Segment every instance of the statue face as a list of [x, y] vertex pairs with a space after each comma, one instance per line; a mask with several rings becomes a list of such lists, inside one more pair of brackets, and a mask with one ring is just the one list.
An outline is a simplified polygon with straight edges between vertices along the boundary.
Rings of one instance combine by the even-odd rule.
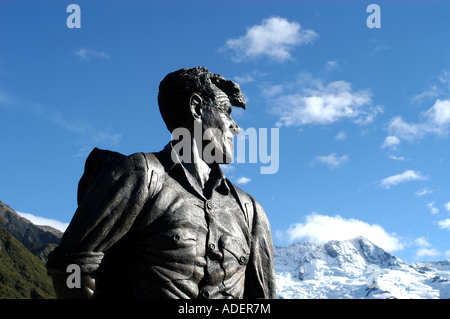
[[214, 104], [203, 107], [202, 117], [203, 135], [205, 141], [209, 141], [211, 143], [206, 147], [209, 149], [214, 149], [215, 154], [214, 158], [217, 163], [218, 158], [223, 159], [222, 163], [227, 164], [231, 162], [233, 157], [233, 150], [234, 146], [233, 141], [234, 135], [239, 134], [240, 128], [232, 118], [231, 116], [232, 106], [227, 95], [220, 90], [215, 96], [213, 103]]

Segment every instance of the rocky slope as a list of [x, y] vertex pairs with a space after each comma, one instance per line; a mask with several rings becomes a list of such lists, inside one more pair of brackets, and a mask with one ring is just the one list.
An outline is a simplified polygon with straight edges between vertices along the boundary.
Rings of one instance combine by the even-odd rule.
[[45, 261], [49, 252], [59, 243], [63, 233], [49, 226], [39, 226], [22, 217], [9, 206], [0, 201], [0, 227], [4, 228], [23, 244], [24, 246], [41, 259]]

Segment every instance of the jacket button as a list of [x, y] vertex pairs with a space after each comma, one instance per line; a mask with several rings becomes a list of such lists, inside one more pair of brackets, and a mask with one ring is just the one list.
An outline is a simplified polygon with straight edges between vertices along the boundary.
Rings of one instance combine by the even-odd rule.
[[211, 243], [209, 246], [210, 249], [213, 250], [214, 250], [216, 246], [215, 245], [214, 243]]
[[212, 204], [209, 200], [206, 204], [206, 206], [208, 209], [212, 209]]
[[245, 256], [241, 256], [239, 259], [239, 264], [241, 264], [241, 265], [245, 263], [246, 259], [246, 257]]
[[173, 240], [175, 241], [179, 241], [180, 240], [180, 236], [178, 234], [174, 234], [176, 235], [173, 235]]

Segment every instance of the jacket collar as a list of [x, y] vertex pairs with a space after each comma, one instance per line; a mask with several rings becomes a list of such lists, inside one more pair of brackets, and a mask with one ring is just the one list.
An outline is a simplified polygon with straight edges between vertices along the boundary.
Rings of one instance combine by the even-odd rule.
[[217, 163], [213, 163], [210, 167], [211, 169], [208, 181], [205, 184], [203, 190], [196, 178], [186, 169], [178, 155], [177, 152], [173, 151], [173, 142], [171, 140], [159, 154], [160, 163], [164, 166], [165, 171], [173, 178], [184, 185], [188, 186], [195, 194], [204, 200], [206, 200], [210, 198], [214, 189], [223, 194], [224, 195], [228, 195], [230, 191], [225, 175]]

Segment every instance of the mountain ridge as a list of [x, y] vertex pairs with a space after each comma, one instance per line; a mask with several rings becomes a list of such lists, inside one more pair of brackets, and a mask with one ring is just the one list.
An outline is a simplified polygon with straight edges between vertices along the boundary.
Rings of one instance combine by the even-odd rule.
[[42, 260], [46, 261], [49, 252], [55, 248], [59, 243], [63, 233], [60, 231], [50, 226], [44, 226], [36, 225], [27, 219], [21, 216], [12, 208], [1, 201], [0, 202], [0, 226], [4, 228], [24, 245], [28, 249]]
[[278, 298], [287, 299], [404, 299], [418, 298], [422, 299], [435, 298], [450, 298], [450, 261], [417, 263], [410, 265], [397, 257], [387, 252], [372, 243], [364, 237], [358, 237], [353, 239], [342, 241], [333, 240], [322, 244], [303, 242], [298, 242], [285, 247], [274, 247], [274, 256]]
[[[275, 246], [274, 253], [277, 293], [279, 299], [387, 299], [391, 298], [406, 299], [416, 298], [425, 299], [450, 299], [450, 261], [424, 262], [409, 264], [372, 243], [364, 236], [344, 241], [332, 240], [322, 244], [306, 242], [297, 242], [285, 247]], [[7, 205], [0, 201], [0, 253], [2, 257], [0, 261], [0, 298], [54, 298], [53, 286], [49, 284], [49, 277], [46, 273], [44, 263], [49, 252], [59, 243], [62, 233], [50, 226], [38, 226], [20, 215]], [[38, 258], [39, 263], [34, 262]]]
[[50, 226], [42, 226], [36, 225], [27, 219], [21, 216], [9, 206], [0, 201], [0, 299], [51, 299], [56, 298], [52, 281], [46, 270], [45, 263], [48, 255], [60, 241], [63, 233]]

